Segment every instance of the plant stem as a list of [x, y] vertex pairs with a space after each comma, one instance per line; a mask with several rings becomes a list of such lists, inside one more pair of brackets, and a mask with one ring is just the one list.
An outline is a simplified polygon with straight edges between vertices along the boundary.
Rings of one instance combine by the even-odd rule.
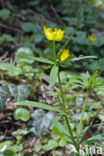
[[88, 99], [90, 91], [90, 88], [87, 88], [87, 92], [83, 106], [81, 117], [80, 122], [78, 127], [77, 140], [77, 146], [79, 146], [79, 145], [80, 139], [79, 141], [80, 137], [80, 133], [82, 128], [82, 123], [85, 110]]
[[55, 61], [56, 59], [56, 52], [55, 45], [55, 41], [53, 41], [53, 45], [54, 57]]
[[61, 104], [62, 109], [65, 114], [64, 115], [64, 116], [68, 129], [70, 135], [74, 145], [75, 145], [75, 146], [77, 150], [77, 145], [73, 135], [71, 127], [69, 123], [68, 118], [66, 114], [67, 113], [66, 110], [64, 98], [64, 95], [63, 94], [61, 82], [59, 72], [58, 73], [58, 79], [59, 85], [61, 96], [62, 101]]

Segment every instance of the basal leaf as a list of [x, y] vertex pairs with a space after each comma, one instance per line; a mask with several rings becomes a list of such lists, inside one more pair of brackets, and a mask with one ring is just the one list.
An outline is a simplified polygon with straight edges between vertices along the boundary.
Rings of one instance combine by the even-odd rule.
[[43, 110], [39, 109], [35, 110], [32, 114], [33, 115], [31, 115], [33, 120], [30, 122], [29, 123], [29, 127], [31, 127], [30, 130], [30, 132], [34, 133], [36, 136], [41, 136], [46, 130], [47, 132], [47, 130], [49, 127], [53, 119], [54, 115], [54, 113], [52, 112], [45, 113]]
[[30, 113], [27, 109], [23, 108], [17, 108], [14, 113], [14, 119], [17, 120], [28, 121], [30, 118]]
[[17, 86], [18, 94], [17, 99], [16, 97], [16, 101], [23, 101], [24, 100], [29, 96], [30, 92], [29, 87], [28, 89], [27, 85], [23, 84], [21, 84]]
[[90, 138], [82, 142], [84, 144], [91, 143], [95, 143], [102, 142], [100, 143], [104, 142], [104, 132], [102, 133], [101, 133], [95, 136], [90, 137]]
[[17, 86], [13, 84], [9, 84], [8, 87], [11, 94], [15, 99], [16, 103], [18, 101], [23, 101], [24, 100], [29, 96], [30, 92], [29, 87], [28, 89], [27, 85], [23, 84], [21, 84]]
[[0, 86], [0, 112], [3, 112], [4, 111], [6, 106], [6, 102], [7, 98], [11, 97], [10, 96], [10, 94], [8, 88], [9, 87], [4, 86]]
[[21, 62], [25, 62], [31, 64], [34, 62], [34, 55], [32, 50], [28, 48], [22, 47], [18, 49], [15, 54], [15, 62], [17, 63]]
[[10, 64], [6, 63], [0, 63], [0, 70], [5, 71], [6, 71], [9, 76], [12, 77], [17, 76], [21, 74], [22, 74], [22, 73], [21, 69]]
[[9, 146], [10, 146], [11, 142], [12, 141], [9, 140], [5, 141], [1, 143], [0, 144], [0, 153], [4, 152]]
[[1, 9], [0, 12], [0, 18], [1, 16], [4, 20], [8, 18], [9, 18], [10, 14], [11, 13], [9, 9], [3, 8], [5, 9]]
[[49, 140], [48, 144], [45, 144], [43, 147], [44, 150], [47, 151], [51, 150], [57, 147], [58, 147], [59, 144], [54, 140]]
[[12, 94], [10, 95], [16, 99], [14, 100], [16, 100], [18, 96], [18, 92], [17, 87], [15, 84], [9, 84], [8, 86], [10, 94]]

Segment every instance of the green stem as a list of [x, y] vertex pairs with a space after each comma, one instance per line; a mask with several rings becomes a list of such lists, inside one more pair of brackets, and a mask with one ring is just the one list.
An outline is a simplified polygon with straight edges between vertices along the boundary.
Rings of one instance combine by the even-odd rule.
[[67, 111], [66, 110], [65, 104], [64, 97], [63, 93], [62, 88], [60, 77], [59, 72], [58, 73], [58, 78], [59, 86], [61, 94], [62, 101], [61, 104], [62, 109], [65, 114], [64, 116], [68, 129], [70, 135], [74, 145], [75, 145], [75, 146], [77, 150], [77, 145], [72, 132], [71, 126], [70, 126], [68, 118], [66, 114]]
[[87, 87], [87, 92], [83, 106], [81, 117], [80, 122], [78, 127], [77, 140], [77, 146], [79, 146], [79, 141], [80, 143], [79, 138], [80, 140], [80, 134], [82, 127], [82, 123], [85, 110], [88, 99], [90, 91], [89, 87], [88, 89]]
[[55, 41], [53, 41], [53, 45], [54, 57], [55, 61], [56, 59], [56, 52], [55, 45]]

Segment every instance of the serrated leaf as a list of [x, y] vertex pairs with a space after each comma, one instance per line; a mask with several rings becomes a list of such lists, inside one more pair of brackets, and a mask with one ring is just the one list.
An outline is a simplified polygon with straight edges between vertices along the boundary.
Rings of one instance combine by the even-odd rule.
[[21, 74], [22, 74], [22, 73], [21, 69], [10, 64], [6, 63], [0, 63], [0, 70], [5, 71], [6, 71], [9, 76], [12, 77], [17, 76]]
[[22, 47], [18, 49], [15, 54], [15, 62], [17, 63], [21, 62], [25, 62], [31, 64], [34, 62], [34, 55], [32, 50], [28, 48]]
[[28, 121], [30, 118], [30, 113], [27, 109], [23, 108], [17, 108], [14, 113], [14, 119], [17, 120]]
[[33, 120], [29, 123], [30, 128], [31, 126], [30, 131], [36, 135], [37, 136], [41, 136], [46, 130], [47, 132], [47, 130], [49, 127], [53, 119], [54, 115], [54, 113], [52, 112], [45, 113], [43, 110], [39, 109], [38, 109], [34, 111], [31, 116], [32, 116]]
[[57, 78], [58, 70], [58, 66], [54, 65], [51, 70], [50, 75], [50, 82], [49, 87], [51, 88], [55, 83]]
[[42, 57], [34, 57], [34, 61], [35, 60], [39, 62], [50, 64], [54, 64], [54, 62], [52, 62], [52, 61]]
[[7, 98], [11, 97], [10, 96], [10, 94], [8, 88], [9, 87], [4, 86], [0, 86], [0, 112], [3, 112], [4, 111], [6, 106], [6, 102]]
[[46, 104], [41, 104], [43, 103], [35, 102], [26, 100], [22, 102], [18, 102], [14, 104], [17, 105], [21, 105], [30, 106], [43, 109], [57, 112], [63, 112], [57, 108]]

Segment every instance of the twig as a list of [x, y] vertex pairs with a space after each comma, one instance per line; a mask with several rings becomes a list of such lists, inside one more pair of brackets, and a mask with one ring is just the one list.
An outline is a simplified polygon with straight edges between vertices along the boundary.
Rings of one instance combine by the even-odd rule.
[[5, 8], [5, 5], [4, 0], [2, 0], [0, 1], [2, 8]]
[[8, 51], [6, 51], [0, 58], [0, 62], [5, 58], [7, 57], [8, 53]]
[[16, 28], [8, 26], [4, 24], [0, 23], [0, 27], [2, 27], [10, 30], [15, 31], [19, 33], [22, 33], [22, 31]]
[[64, 22], [63, 22], [58, 14], [55, 9], [53, 5], [51, 4], [50, 6], [57, 19], [61, 25], [64, 25]]

